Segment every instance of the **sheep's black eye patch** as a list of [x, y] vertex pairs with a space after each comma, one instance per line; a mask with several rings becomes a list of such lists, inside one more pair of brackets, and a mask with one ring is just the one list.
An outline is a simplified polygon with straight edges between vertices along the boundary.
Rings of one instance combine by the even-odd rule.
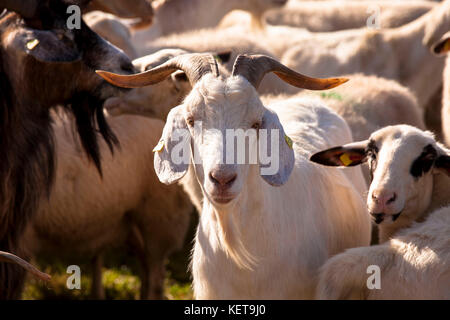
[[435, 148], [430, 144], [425, 147], [422, 153], [413, 163], [411, 167], [410, 173], [414, 178], [418, 178], [425, 174], [425, 173], [429, 172], [437, 156], [437, 152]]

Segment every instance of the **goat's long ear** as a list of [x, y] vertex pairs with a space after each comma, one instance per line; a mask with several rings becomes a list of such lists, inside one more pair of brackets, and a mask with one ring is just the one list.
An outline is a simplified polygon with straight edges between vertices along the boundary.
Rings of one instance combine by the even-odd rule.
[[259, 153], [260, 157], [259, 161], [260, 169], [260, 174], [265, 181], [274, 186], [279, 186], [285, 184], [288, 180], [294, 166], [295, 158], [293, 148], [293, 141], [286, 135], [278, 117], [277, 114], [267, 109], [264, 115], [261, 130], [259, 132]]
[[450, 32], [447, 32], [444, 36], [431, 47], [432, 52], [438, 55], [445, 54], [449, 52], [450, 50]]
[[326, 150], [320, 152], [315, 154], [310, 157], [310, 161], [320, 164], [328, 166], [344, 166], [346, 167], [359, 165], [366, 161], [366, 150], [369, 142], [367, 139], [366, 141], [358, 142], [336, 147]]
[[154, 167], [157, 175], [160, 181], [165, 184], [171, 184], [182, 178], [187, 172], [191, 154], [190, 143], [190, 133], [187, 127], [183, 114], [183, 106], [178, 106], [171, 110], [167, 118], [166, 124], [163, 130], [162, 136], [158, 144], [153, 150], [155, 154], [154, 159]]

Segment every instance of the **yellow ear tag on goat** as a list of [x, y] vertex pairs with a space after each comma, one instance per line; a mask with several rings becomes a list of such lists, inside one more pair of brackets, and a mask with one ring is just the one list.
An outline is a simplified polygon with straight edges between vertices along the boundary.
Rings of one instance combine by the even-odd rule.
[[352, 161], [347, 153], [343, 153], [340, 157], [340, 161], [345, 165], [343, 166], [348, 166], [352, 164], [353, 161]]
[[447, 40], [444, 45], [443, 52], [449, 52], [450, 50], [450, 40]]
[[29, 41], [28, 41], [26, 45], [26, 46], [28, 50], [32, 50], [39, 44], [39, 40], [38, 39], [34, 39]]
[[161, 152], [163, 150], [164, 146], [164, 140], [161, 139], [157, 145], [153, 150], [153, 152]]
[[289, 148], [293, 149], [293, 142], [291, 138], [285, 134], [284, 138], [285, 138], [286, 143], [288, 144]]

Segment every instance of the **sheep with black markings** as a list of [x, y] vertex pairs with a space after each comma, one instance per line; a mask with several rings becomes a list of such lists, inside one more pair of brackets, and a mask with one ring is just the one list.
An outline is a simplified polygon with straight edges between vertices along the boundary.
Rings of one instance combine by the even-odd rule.
[[450, 205], [450, 179], [446, 173], [448, 173], [448, 156], [450, 152], [442, 145], [436, 141], [433, 134], [407, 125], [397, 125], [383, 128], [373, 133], [368, 140], [332, 148], [318, 153], [312, 156], [311, 160], [317, 163], [330, 166], [355, 166], [367, 162], [370, 170], [372, 179], [367, 199], [367, 207], [374, 220], [379, 226], [380, 242], [386, 242], [401, 229], [409, 227], [415, 222], [423, 221], [429, 213], [441, 207]]

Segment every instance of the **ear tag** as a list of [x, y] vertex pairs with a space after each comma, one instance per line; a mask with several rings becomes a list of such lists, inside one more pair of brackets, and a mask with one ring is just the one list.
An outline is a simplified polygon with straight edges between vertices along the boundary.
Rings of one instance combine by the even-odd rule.
[[162, 138], [157, 145], [153, 150], [153, 152], [161, 152], [163, 150], [164, 146], [164, 141]]
[[28, 41], [26, 45], [26, 46], [28, 50], [32, 50], [36, 48], [36, 47], [39, 43], [39, 40], [38, 39], [34, 39], [29, 41]]
[[222, 64], [222, 59], [218, 56], [220, 55], [215, 55], [213, 56], [216, 61], [218, 64]]
[[344, 166], [347, 166], [351, 165], [353, 161], [352, 161], [347, 153], [343, 153], [340, 157], [340, 160]]
[[290, 149], [293, 149], [293, 142], [291, 138], [285, 134], [285, 136], [284, 137], [286, 142]]
[[450, 39], [446, 41], [445, 42], [444, 46], [443, 51], [446, 52], [450, 51]]

